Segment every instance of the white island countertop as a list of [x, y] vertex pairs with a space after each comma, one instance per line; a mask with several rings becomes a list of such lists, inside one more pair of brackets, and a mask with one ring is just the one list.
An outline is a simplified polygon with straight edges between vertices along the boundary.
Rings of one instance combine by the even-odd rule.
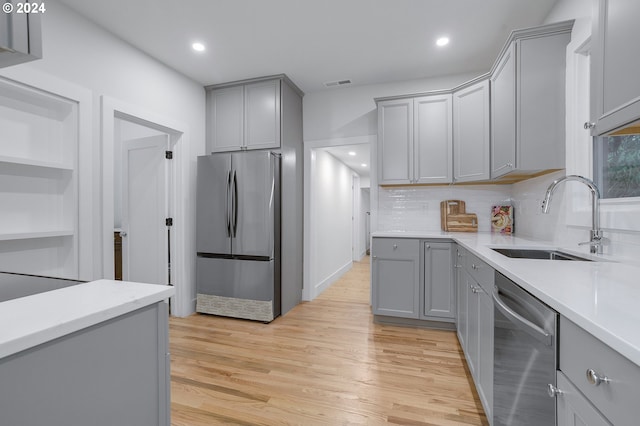
[[174, 295], [175, 289], [169, 286], [109, 280], [98, 280], [7, 301], [0, 303], [0, 359], [4, 358], [22, 351], [150, 305], [160, 302]]
[[[491, 266], [573, 322], [636, 364], [640, 367], [640, 266], [616, 262], [615, 258], [604, 256], [595, 256], [569, 248], [519, 237], [488, 233], [450, 233], [434, 231], [430, 232], [372, 232], [372, 237], [408, 238], [431, 239], [435, 238], [452, 240], [468, 249]], [[509, 258], [490, 249], [499, 247], [518, 248], [553, 248], [595, 260], [591, 262], [577, 261], [559, 261]]]

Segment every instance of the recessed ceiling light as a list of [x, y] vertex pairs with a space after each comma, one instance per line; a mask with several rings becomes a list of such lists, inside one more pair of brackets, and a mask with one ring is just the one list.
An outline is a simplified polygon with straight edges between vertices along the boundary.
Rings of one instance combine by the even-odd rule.
[[361, 166], [363, 167], [367, 167], [367, 164], [366, 163], [362, 163]]
[[355, 154], [357, 153], [353, 151], [349, 151], [348, 154], [348, 155], [353, 156], [357, 155]]
[[448, 42], [450, 41], [448, 37], [441, 37], [437, 39], [436, 44], [437, 46], [441, 47], [445, 46], [450, 43]]
[[196, 52], [201, 52], [205, 50], [205, 48], [204, 44], [198, 42], [194, 42], [192, 45], [193, 50], [198, 51]]

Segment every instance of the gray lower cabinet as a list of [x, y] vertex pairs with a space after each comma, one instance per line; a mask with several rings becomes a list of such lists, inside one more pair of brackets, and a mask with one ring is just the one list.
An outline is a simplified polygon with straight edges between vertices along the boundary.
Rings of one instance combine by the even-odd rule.
[[423, 281], [422, 314], [424, 318], [429, 319], [452, 321], [455, 319], [455, 288], [453, 266], [454, 260], [452, 247], [455, 245], [451, 242], [429, 241], [423, 243]]
[[21, 352], [0, 360], [0, 424], [5, 425], [37, 425], [58, 426], [81, 425], [104, 426], [121, 425], [154, 426], [170, 424], [170, 363], [168, 349], [168, 305], [164, 302], [160, 302]]
[[467, 252], [464, 248], [457, 246], [456, 251], [455, 266], [454, 264], [456, 285], [456, 326], [458, 338], [461, 346], [465, 351], [466, 346], [468, 327], [468, 281], [467, 274], [464, 268], [464, 260]]
[[420, 315], [419, 309], [420, 259], [420, 244], [418, 239], [398, 238], [373, 238], [371, 250], [372, 260], [372, 305], [374, 315], [391, 316], [418, 319]]
[[557, 380], [557, 388], [563, 392], [557, 396], [557, 426], [612, 426], [592, 404], [588, 400], [568, 379], [560, 370], [556, 374]]
[[543, 170], [565, 168], [565, 68], [566, 46], [570, 39], [571, 28], [573, 23], [569, 21], [528, 30], [515, 31], [502, 53], [491, 74], [491, 178], [497, 178], [517, 171], [520, 174], [533, 174]]
[[640, 11], [640, 3], [636, 0], [600, 0], [597, 15], [593, 21], [591, 68], [592, 94], [591, 98], [592, 122], [596, 125], [592, 129], [592, 135], [602, 135], [640, 119], [640, 81], [637, 70], [640, 66], [640, 56], [632, 52], [637, 52], [637, 46], [640, 41], [640, 27], [637, 22]]
[[[640, 367], [629, 360], [563, 316], [560, 316], [559, 368], [557, 388], [562, 392], [557, 395], [558, 426], [577, 424], [591, 426], [596, 425], [636, 425], [640, 416], [640, 406], [637, 401], [640, 390]], [[593, 413], [601, 414], [596, 417]]]
[[463, 248], [458, 246], [456, 260], [457, 276], [456, 280], [458, 305], [457, 326], [458, 335], [470, 371], [488, 419], [492, 422], [493, 396], [493, 304], [491, 293], [493, 286], [493, 269]]

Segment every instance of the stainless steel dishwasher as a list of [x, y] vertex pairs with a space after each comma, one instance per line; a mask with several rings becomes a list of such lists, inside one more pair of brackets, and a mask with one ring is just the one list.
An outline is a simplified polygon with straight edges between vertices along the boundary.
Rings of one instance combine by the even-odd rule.
[[547, 392], [549, 385], [556, 386], [557, 350], [557, 335], [558, 313], [524, 290], [500, 273], [496, 271], [493, 297], [494, 301], [494, 426], [502, 425], [535, 426], [552, 426], [556, 424], [556, 402], [554, 398], [550, 398]]

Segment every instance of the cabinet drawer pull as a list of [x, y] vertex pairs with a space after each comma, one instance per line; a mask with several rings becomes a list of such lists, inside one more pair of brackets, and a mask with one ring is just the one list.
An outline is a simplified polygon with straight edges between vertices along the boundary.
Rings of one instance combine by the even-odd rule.
[[586, 372], [586, 376], [589, 383], [595, 386], [599, 386], [602, 383], [610, 383], [610, 379], [607, 377], [603, 375], [602, 376], [598, 374], [595, 370], [591, 369], [587, 369]]

